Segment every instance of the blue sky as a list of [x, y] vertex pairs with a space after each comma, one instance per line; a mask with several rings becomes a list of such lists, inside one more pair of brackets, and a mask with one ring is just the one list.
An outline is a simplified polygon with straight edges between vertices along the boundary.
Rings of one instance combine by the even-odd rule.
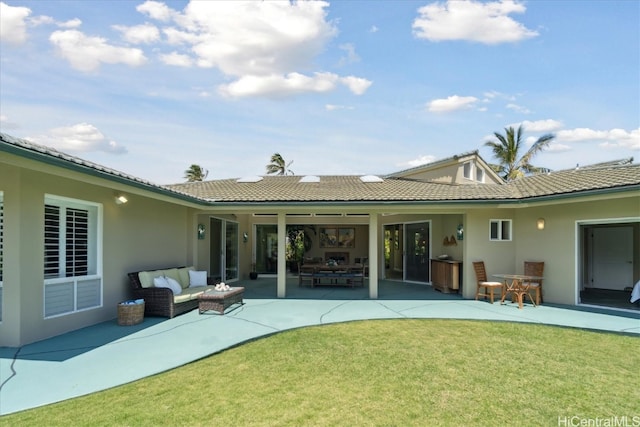
[[184, 171], [195, 162], [209, 171], [209, 180], [263, 174], [272, 153], [280, 152], [296, 175], [384, 174], [477, 149], [489, 163], [493, 157], [484, 143], [506, 127], [523, 124], [528, 143], [546, 133], [556, 133], [556, 140], [532, 162], [555, 170], [610, 160], [640, 156], [640, 1], [446, 1], [236, 2], [210, 1], [4, 1], [0, 5], [0, 130], [160, 184], [183, 182]]

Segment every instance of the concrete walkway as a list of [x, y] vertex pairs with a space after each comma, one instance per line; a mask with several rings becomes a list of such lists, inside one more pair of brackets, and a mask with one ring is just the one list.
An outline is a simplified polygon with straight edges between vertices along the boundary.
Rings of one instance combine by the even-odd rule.
[[110, 321], [18, 348], [0, 348], [0, 415], [7, 414], [80, 396], [117, 386], [165, 371], [211, 355], [250, 340], [287, 330], [312, 325], [370, 319], [426, 318], [435, 319], [469, 319], [536, 323], [630, 334], [640, 336], [640, 313], [627, 313], [608, 310], [589, 310], [543, 305], [536, 308], [528, 304], [520, 311], [515, 304], [491, 304], [483, 301], [463, 300], [459, 296], [436, 293], [428, 286], [387, 283], [380, 290], [380, 299], [368, 300], [360, 294], [367, 290], [329, 287], [307, 289], [289, 286], [287, 299], [271, 298], [275, 286], [267, 281], [246, 283], [245, 304], [221, 316], [214, 313], [199, 315], [198, 309], [175, 318], [146, 318], [141, 324], [133, 326], [118, 326], [116, 320]]

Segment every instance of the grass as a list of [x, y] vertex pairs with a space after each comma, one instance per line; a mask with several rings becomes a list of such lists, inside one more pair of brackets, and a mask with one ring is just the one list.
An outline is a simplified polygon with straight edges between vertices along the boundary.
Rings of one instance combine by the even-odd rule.
[[72, 425], [137, 426], [182, 425], [287, 426], [361, 426], [463, 425], [467, 426], [540, 425], [558, 425], [558, 417], [600, 418], [640, 416], [637, 405], [640, 398], [636, 372], [640, 365], [639, 338], [630, 336], [538, 325], [498, 322], [450, 320], [376, 320], [327, 325], [287, 331], [237, 347], [177, 369], [116, 388], [51, 405], [1, 417], [1, 425], [67, 426]]

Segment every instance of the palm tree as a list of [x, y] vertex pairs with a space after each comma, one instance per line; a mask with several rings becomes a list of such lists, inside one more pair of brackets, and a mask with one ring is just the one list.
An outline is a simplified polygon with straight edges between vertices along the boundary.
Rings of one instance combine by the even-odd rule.
[[186, 178], [187, 182], [191, 182], [202, 181], [208, 176], [208, 170], [204, 169], [200, 166], [196, 164], [192, 164], [185, 172], [184, 178]]
[[540, 137], [529, 149], [525, 154], [519, 157], [519, 153], [523, 147], [524, 142], [522, 139], [523, 127], [521, 124], [516, 131], [513, 127], [505, 128], [505, 135], [494, 132], [495, 137], [498, 141], [488, 141], [483, 145], [491, 147], [494, 156], [500, 164], [490, 166], [498, 173], [501, 174], [506, 181], [510, 181], [528, 174], [550, 171], [550, 169], [533, 166], [530, 162], [533, 157], [547, 147], [550, 142], [555, 138], [555, 134], [546, 134]]
[[294, 162], [292, 161], [286, 163], [282, 156], [278, 153], [275, 153], [271, 156], [270, 163], [266, 166], [267, 174], [288, 175], [294, 175], [293, 171], [288, 168]]

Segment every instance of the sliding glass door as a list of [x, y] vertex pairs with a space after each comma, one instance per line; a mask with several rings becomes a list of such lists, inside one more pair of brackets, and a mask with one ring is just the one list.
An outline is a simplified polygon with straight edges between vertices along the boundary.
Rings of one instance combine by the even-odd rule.
[[232, 281], [238, 279], [239, 253], [239, 236], [238, 223], [216, 218], [211, 218], [210, 221], [210, 275], [223, 281]]

